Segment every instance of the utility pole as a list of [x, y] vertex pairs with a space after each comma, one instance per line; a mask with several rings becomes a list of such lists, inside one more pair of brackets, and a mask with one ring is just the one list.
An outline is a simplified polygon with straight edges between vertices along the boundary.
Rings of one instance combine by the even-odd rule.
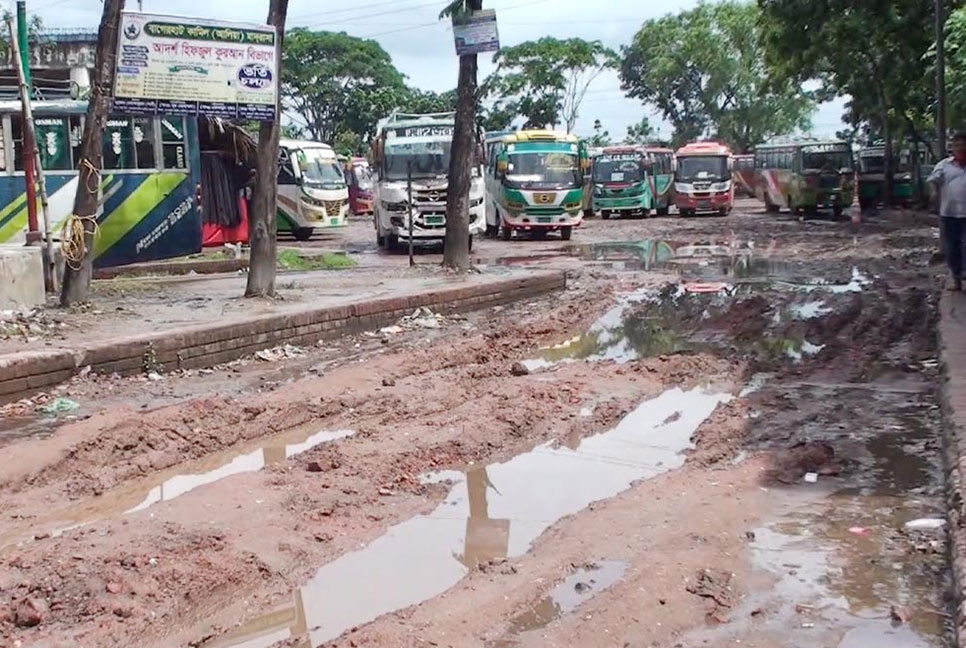
[[[17, 58], [24, 74], [27, 97], [32, 96], [32, 80], [30, 70], [29, 45], [29, 33], [26, 13], [25, 0], [18, 0], [16, 7], [17, 33], [16, 37], [11, 33], [11, 46], [19, 46], [19, 56], [14, 51], [14, 57]], [[28, 231], [26, 239], [29, 245], [40, 241], [40, 234], [37, 214], [36, 185], [34, 170], [34, 161], [32, 157], [24, 155], [23, 161], [28, 220]], [[29, 140], [30, 134], [22, 126], [23, 150], [32, 150], [34, 144]], [[47, 287], [51, 288], [48, 280]]]
[[103, 158], [102, 149], [103, 134], [110, 111], [121, 15], [124, 0], [104, 0], [95, 55], [95, 67], [80, 154], [77, 189], [72, 212], [64, 226], [62, 234], [62, 244], [65, 260], [65, 270], [60, 302], [64, 307], [87, 301], [93, 272], [93, 250], [99, 201], [100, 179]]
[[[44, 258], [44, 271], [46, 291], [54, 294], [57, 290], [58, 279], [56, 272], [56, 263], [53, 251], [53, 233], [51, 225], [45, 180], [38, 150], [36, 144], [37, 140], [32, 111], [30, 91], [23, 59], [20, 39], [15, 33], [15, 28], [12, 18], [7, 21], [13, 53], [17, 69], [22, 108], [23, 158], [25, 165], [32, 164], [39, 182], [41, 201], [43, 212], [45, 245]], [[36, 199], [28, 189], [28, 199], [33, 201], [34, 217], [36, 221]], [[32, 175], [27, 181], [33, 184]]]
[[[476, 125], [477, 81], [478, 62], [476, 53], [460, 56], [458, 84], [457, 89], [458, 99], [448, 181], [443, 265], [465, 273], [469, 268], [469, 195], [472, 181], [471, 174], [477, 147], [475, 135]], [[465, 10], [469, 12], [482, 10], [482, 0], [465, 0]]]
[[[277, 92], [274, 120], [260, 123], [257, 153], [257, 175], [254, 191], [250, 226], [251, 236], [250, 264], [245, 297], [273, 297], [275, 292], [277, 235], [276, 212], [278, 161], [278, 147], [280, 135], [280, 84]], [[267, 23], [275, 27], [277, 62], [281, 60], [288, 0], [271, 0]]]
[[936, 127], [938, 154], [938, 159], [943, 159], [946, 155], [946, 95], [945, 72], [945, 11], [944, 0], [935, 0], [936, 23], [935, 27], [936, 49], [936, 96], [937, 100], [936, 117]]

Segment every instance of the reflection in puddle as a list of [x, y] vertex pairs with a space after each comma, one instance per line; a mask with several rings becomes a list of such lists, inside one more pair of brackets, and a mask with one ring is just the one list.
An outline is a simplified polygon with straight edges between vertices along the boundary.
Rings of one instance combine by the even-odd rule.
[[252, 452], [234, 457], [231, 461], [212, 470], [196, 474], [182, 474], [174, 476], [155, 488], [151, 489], [140, 504], [126, 511], [128, 513], [143, 510], [158, 502], [172, 500], [201, 486], [213, 483], [230, 476], [250, 472], [256, 472], [268, 465], [278, 463], [322, 444], [351, 436], [354, 432], [350, 430], [320, 431], [299, 443], [262, 447]]
[[341, 635], [345, 630], [368, 622], [384, 614], [427, 600], [453, 586], [478, 564], [496, 558], [522, 556], [541, 533], [562, 517], [579, 512], [593, 502], [612, 497], [639, 481], [681, 466], [693, 433], [720, 403], [731, 400], [728, 394], [712, 394], [699, 389], [686, 392], [676, 388], [642, 404], [610, 431], [583, 439], [574, 450], [547, 443], [507, 461], [462, 473], [447, 473], [430, 477], [454, 482], [443, 502], [431, 514], [414, 517], [393, 527], [363, 549], [342, 556], [321, 568], [294, 596], [295, 621], [286, 627], [283, 620], [269, 627], [266, 619], [278, 617], [278, 612], [252, 622], [250, 633], [236, 633], [208, 644], [213, 647], [265, 648], [277, 640], [280, 632], [296, 637], [307, 632], [314, 647]]
[[[944, 609], [943, 593], [948, 587], [941, 531], [919, 536], [902, 529], [909, 519], [942, 515], [941, 463], [934, 429], [921, 405], [883, 415], [894, 423], [857, 445], [857, 469], [849, 471], [844, 484], [824, 494], [819, 490], [774, 491], [785, 500], [782, 514], [769, 525], [755, 530], [754, 542], [749, 545], [754, 566], [771, 574], [775, 581], [768, 587], [754, 588], [726, 625], [689, 634], [684, 645], [775, 645], [804, 647], [869, 648], [873, 647], [930, 648], [946, 646], [948, 615]], [[890, 613], [893, 605], [907, 610], [908, 618], [902, 624], [892, 621]], [[751, 610], [765, 611], [752, 618]]]
[[[268, 439], [261, 439], [253, 450], [240, 454], [235, 451], [213, 455], [195, 463], [193, 472], [164, 471], [152, 480], [156, 485], [147, 485], [143, 482], [126, 486], [110, 491], [93, 501], [65, 513], [59, 510], [44, 521], [34, 521], [31, 525], [30, 533], [21, 528], [15, 529], [0, 537], [0, 548], [42, 529], [56, 537], [68, 531], [102, 519], [143, 510], [157, 503], [174, 499], [202, 486], [213, 483], [233, 475], [257, 471], [311, 449], [319, 445], [353, 435], [353, 430], [325, 430], [308, 435], [303, 428]], [[177, 470], [184, 471], [186, 467], [182, 466]], [[160, 485], [158, 479], [164, 480]]]
[[488, 648], [512, 648], [518, 644], [517, 637], [524, 633], [542, 629], [554, 621], [571, 613], [584, 603], [613, 585], [623, 577], [627, 567], [626, 563], [619, 561], [602, 561], [589, 568], [581, 568], [553, 589], [533, 607], [513, 618], [506, 633], [507, 637], [488, 644]]

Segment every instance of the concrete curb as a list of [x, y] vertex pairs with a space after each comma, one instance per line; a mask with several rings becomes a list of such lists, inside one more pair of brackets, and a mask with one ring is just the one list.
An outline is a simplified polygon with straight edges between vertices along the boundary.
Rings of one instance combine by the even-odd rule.
[[944, 438], [944, 453], [946, 476], [947, 520], [955, 599], [955, 647], [966, 648], [966, 603], [963, 596], [966, 591], [966, 507], [964, 497], [966, 490], [966, 294], [944, 292], [940, 302], [939, 327], [939, 353], [944, 379], [942, 383], [942, 403]]
[[297, 311], [187, 327], [131, 337], [101, 341], [78, 348], [20, 352], [0, 356], [0, 402], [15, 400], [35, 390], [52, 386], [70, 378], [82, 368], [88, 366], [95, 372], [129, 374], [140, 372], [147, 363], [158, 364], [169, 370], [209, 367], [236, 359], [260, 350], [284, 344], [308, 344], [390, 324], [419, 307], [428, 307], [443, 313], [465, 312], [534, 297], [565, 288], [566, 278], [563, 272], [542, 272], [519, 278], [498, 280], [466, 286], [431, 290], [331, 307], [310, 307]]
[[193, 272], [197, 274], [211, 274], [236, 272], [240, 270], [246, 270], [249, 266], [249, 261], [246, 257], [241, 259], [233, 259], [199, 260], [180, 262], [155, 262], [135, 264], [94, 270], [94, 279], [111, 279], [119, 277], [135, 277], [157, 275], [184, 275]]

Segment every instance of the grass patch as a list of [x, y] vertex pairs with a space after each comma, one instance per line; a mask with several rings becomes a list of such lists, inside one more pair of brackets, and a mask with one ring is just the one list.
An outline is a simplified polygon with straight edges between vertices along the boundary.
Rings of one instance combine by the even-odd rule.
[[278, 267], [285, 270], [327, 270], [351, 268], [358, 264], [347, 255], [327, 252], [319, 255], [304, 255], [294, 250], [287, 249], [279, 253], [277, 259]]

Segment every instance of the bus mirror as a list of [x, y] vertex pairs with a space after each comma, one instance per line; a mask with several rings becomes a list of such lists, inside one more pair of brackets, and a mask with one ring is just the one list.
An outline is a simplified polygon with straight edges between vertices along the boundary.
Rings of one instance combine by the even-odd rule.
[[678, 161], [676, 157], [671, 158], [671, 169], [672, 173], [677, 173], [678, 169]]
[[591, 166], [591, 160], [587, 157], [583, 157], [580, 161], [580, 166], [581, 170], [585, 172], [589, 170]]
[[502, 176], [506, 174], [508, 170], [508, 161], [505, 159], [498, 159], [497, 162], [496, 167], [498, 175]]

